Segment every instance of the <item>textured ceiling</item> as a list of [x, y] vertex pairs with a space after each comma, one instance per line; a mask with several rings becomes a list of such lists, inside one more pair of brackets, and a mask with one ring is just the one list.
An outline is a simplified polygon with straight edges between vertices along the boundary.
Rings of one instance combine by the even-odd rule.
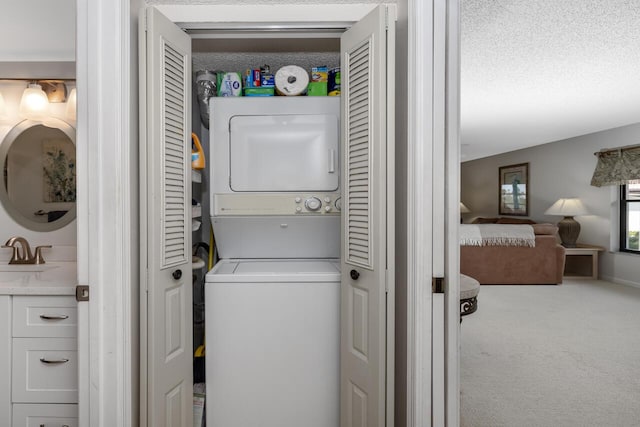
[[146, 4], [200, 4], [223, 5], [250, 5], [259, 4], [263, 5], [274, 4], [324, 4], [357, 3], [371, 3], [375, 4], [380, 3], [396, 3], [397, 0], [386, 1], [384, 0], [356, 0], [352, 1], [338, 0], [146, 0]]
[[461, 136], [463, 161], [621, 126], [640, 121], [640, 0], [461, 0], [462, 7], [461, 38]]

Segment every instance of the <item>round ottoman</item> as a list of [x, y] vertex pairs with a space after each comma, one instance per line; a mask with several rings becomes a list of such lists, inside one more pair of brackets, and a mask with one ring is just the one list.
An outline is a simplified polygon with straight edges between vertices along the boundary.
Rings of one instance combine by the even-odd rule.
[[477, 310], [477, 298], [480, 288], [479, 282], [475, 279], [462, 273], [460, 276], [460, 315], [463, 316], [473, 313]]

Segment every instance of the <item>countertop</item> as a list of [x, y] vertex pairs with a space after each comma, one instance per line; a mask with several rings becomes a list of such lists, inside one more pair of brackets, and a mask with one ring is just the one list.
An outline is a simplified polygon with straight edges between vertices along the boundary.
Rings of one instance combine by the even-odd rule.
[[16, 265], [0, 264], [0, 295], [75, 295], [75, 288], [77, 284], [77, 264], [74, 262], [47, 262], [46, 264], [38, 265]]

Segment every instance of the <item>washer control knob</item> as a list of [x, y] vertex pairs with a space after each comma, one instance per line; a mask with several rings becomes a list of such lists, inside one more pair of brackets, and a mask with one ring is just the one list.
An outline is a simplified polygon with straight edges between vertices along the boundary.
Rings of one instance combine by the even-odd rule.
[[302, 200], [301, 197], [296, 197], [295, 200], [296, 203], [301, 203]]
[[329, 205], [327, 205], [326, 207], [325, 205], [325, 210], [326, 212], [330, 212], [332, 209], [333, 208]]
[[303, 209], [299, 206], [298, 205], [295, 209], [297, 213], [300, 213], [302, 210]]
[[336, 199], [334, 204], [335, 208], [339, 211], [341, 211], [342, 205], [341, 197], [340, 197]]
[[305, 202], [305, 207], [310, 211], [315, 211], [319, 210], [322, 206], [322, 204], [321, 200], [316, 197], [310, 197], [312, 198], [308, 198]]
[[328, 196], [327, 195], [324, 199], [324, 200], [326, 203], [330, 203], [331, 202], [331, 198]]

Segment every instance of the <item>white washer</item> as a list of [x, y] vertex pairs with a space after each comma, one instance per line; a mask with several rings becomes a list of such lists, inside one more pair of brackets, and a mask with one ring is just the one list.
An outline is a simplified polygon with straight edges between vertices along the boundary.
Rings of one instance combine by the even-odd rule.
[[206, 276], [205, 298], [206, 306], [206, 400], [207, 426], [214, 427], [254, 426], [269, 427], [339, 427], [339, 413], [340, 267], [339, 260], [305, 259], [242, 260], [222, 260]]

